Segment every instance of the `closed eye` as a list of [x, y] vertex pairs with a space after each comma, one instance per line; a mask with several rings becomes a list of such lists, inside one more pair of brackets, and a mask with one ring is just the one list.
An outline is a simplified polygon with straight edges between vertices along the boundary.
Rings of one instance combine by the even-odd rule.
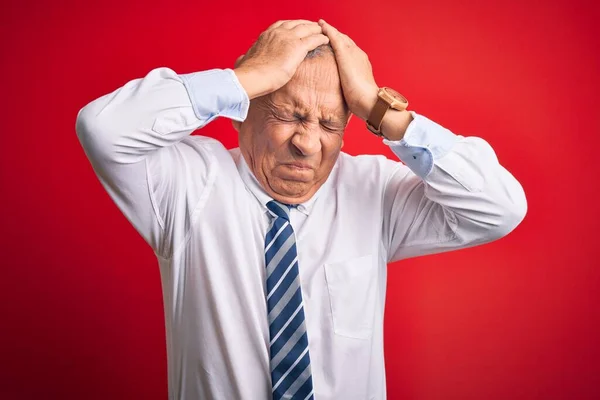
[[321, 123], [321, 125], [326, 131], [333, 132], [338, 132], [343, 131], [344, 128], [338, 125], [329, 123]]
[[297, 120], [296, 118], [292, 117], [284, 116], [276, 114], [272, 115], [278, 120], [284, 122], [296, 122]]
[[294, 112], [290, 112], [283, 110], [272, 110], [272, 115], [278, 120], [291, 123], [292, 122], [304, 121], [305, 119], [303, 116], [298, 113]]

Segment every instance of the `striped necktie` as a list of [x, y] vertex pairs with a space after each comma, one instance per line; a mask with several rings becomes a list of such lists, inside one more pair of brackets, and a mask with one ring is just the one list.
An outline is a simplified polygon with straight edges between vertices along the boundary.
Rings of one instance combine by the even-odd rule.
[[267, 206], [273, 218], [265, 238], [265, 254], [267, 273], [267, 302], [270, 339], [270, 364], [272, 383], [273, 400], [285, 399], [304, 400], [314, 400], [308, 343], [299, 274], [295, 235], [289, 220], [290, 206], [274, 201], [269, 201]]

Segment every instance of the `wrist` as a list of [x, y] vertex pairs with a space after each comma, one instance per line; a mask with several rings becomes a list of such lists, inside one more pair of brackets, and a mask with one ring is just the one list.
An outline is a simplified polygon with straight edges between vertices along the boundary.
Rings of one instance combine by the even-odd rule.
[[378, 87], [374, 87], [373, 89], [366, 91], [366, 95], [362, 97], [362, 104], [357, 107], [357, 112], [354, 114], [366, 122], [368, 119], [371, 112], [375, 106], [378, 100]]
[[381, 132], [386, 139], [392, 141], [398, 141], [402, 139], [411, 121], [414, 119], [410, 111], [406, 110], [401, 111], [392, 109], [390, 108], [386, 113], [382, 121]]
[[269, 90], [262, 87], [260, 85], [264, 80], [257, 76], [256, 72], [250, 69], [240, 67], [233, 70], [238, 79], [238, 80], [248, 96], [249, 99], [251, 100], [269, 93]]

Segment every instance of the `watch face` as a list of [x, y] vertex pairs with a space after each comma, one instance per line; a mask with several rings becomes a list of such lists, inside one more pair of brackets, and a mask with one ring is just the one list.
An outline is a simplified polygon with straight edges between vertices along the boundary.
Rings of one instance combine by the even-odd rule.
[[383, 87], [380, 91], [380, 97], [386, 101], [392, 109], [399, 110], [405, 110], [408, 105], [408, 100], [402, 95], [396, 91], [392, 89], [387, 87]]
[[393, 98], [402, 103], [408, 103], [408, 100], [402, 95], [398, 92], [393, 89], [389, 88], [386, 87], [385, 89]]

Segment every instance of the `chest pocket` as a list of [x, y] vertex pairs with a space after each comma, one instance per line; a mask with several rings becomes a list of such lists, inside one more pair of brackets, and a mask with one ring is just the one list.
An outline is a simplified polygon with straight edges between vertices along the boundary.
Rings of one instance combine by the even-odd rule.
[[359, 339], [368, 339], [372, 335], [376, 301], [377, 273], [373, 255], [364, 256], [334, 263], [329, 263], [324, 265], [335, 334], [342, 336]]

